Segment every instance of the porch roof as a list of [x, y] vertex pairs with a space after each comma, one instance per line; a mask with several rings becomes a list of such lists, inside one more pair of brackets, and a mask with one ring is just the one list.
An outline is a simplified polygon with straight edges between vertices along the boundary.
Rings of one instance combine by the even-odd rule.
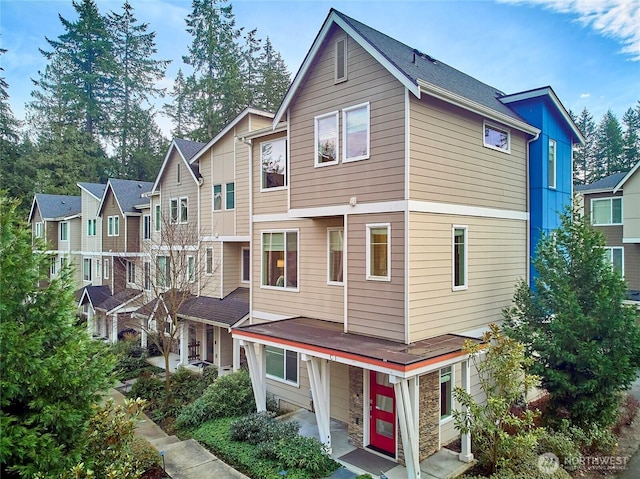
[[370, 366], [395, 370], [402, 373], [408, 373], [426, 368], [433, 364], [466, 355], [463, 351], [465, 341], [469, 340], [476, 343], [482, 343], [480, 339], [453, 334], [447, 334], [407, 344], [376, 337], [344, 332], [342, 323], [333, 322], [305, 317], [297, 317], [289, 319], [245, 326], [233, 329], [233, 336], [239, 339], [276, 344], [311, 354], [319, 354], [335, 360], [340, 357], [345, 362], [368, 363]]

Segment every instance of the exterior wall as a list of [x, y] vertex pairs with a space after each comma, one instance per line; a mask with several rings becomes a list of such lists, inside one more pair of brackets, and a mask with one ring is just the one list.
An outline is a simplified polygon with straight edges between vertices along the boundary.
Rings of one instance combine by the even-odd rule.
[[[253, 201], [253, 215], [283, 213], [287, 212], [288, 204], [288, 187], [268, 189], [261, 191], [262, 172], [261, 161], [261, 144], [265, 142], [283, 138], [286, 138], [286, 133], [282, 132], [254, 139], [252, 146], [252, 179]], [[290, 168], [291, 162], [289, 157], [287, 163], [287, 168]], [[288, 180], [290, 183], [290, 175]]]
[[[410, 218], [409, 248], [411, 255], [409, 266], [409, 342], [415, 341], [449, 333], [458, 333], [479, 328], [502, 319], [501, 309], [511, 304], [516, 281], [527, 275], [527, 223], [523, 221], [479, 217], [446, 215], [412, 212]], [[452, 291], [452, 260], [453, 250], [452, 225], [467, 226], [468, 286], [466, 290]]]
[[623, 192], [624, 196], [623, 203], [623, 212], [624, 238], [632, 241], [637, 244], [640, 243], [640, 168], [626, 182], [623, 187]]
[[127, 239], [126, 250], [128, 252], [140, 252], [141, 240], [141, 230], [142, 216], [126, 216], [126, 235]]
[[[125, 219], [122, 215], [116, 201], [112, 190], [109, 188], [106, 194], [101, 215], [103, 236], [102, 241], [103, 251], [110, 252], [122, 252], [126, 251], [125, 246], [126, 241], [125, 230]], [[108, 216], [119, 216], [119, 236], [108, 236]]]
[[235, 243], [228, 242], [222, 243], [223, 251], [223, 296], [227, 295], [240, 286], [249, 286], [245, 283], [242, 283], [242, 247], [249, 247], [249, 243]]
[[435, 452], [439, 449], [440, 408], [440, 393], [439, 370], [421, 377], [419, 379], [419, 460], [421, 461]]
[[511, 129], [511, 154], [483, 147], [483, 117], [460, 109], [425, 95], [421, 101], [410, 95], [410, 154], [409, 195], [410, 199], [521, 211], [527, 211], [527, 180], [526, 139], [524, 134]]
[[44, 221], [45, 233], [44, 238], [48, 246], [51, 250], [58, 250], [60, 247], [58, 243], [59, 235], [59, 222], [55, 221]]
[[[203, 241], [200, 245], [198, 264], [197, 268], [200, 294], [206, 296], [217, 298], [222, 298], [223, 294], [221, 282], [223, 273], [222, 252], [224, 243], [219, 241]], [[214, 271], [210, 274], [206, 273], [206, 248], [212, 248], [213, 260], [212, 266]]]
[[[347, 244], [347, 268], [346, 277], [348, 282], [347, 299], [347, 327], [349, 332], [379, 337], [401, 342], [405, 342], [405, 230], [404, 213], [348, 215], [346, 240]], [[366, 246], [367, 224], [389, 223], [391, 227], [391, 281], [366, 280]]]
[[[97, 213], [100, 201], [83, 189], [81, 189], [82, 215], [82, 251], [87, 252], [101, 252], [102, 230], [102, 222]], [[87, 222], [92, 219], [96, 219], [96, 236], [87, 236]]]
[[[404, 199], [405, 152], [404, 117], [404, 88], [391, 74], [352, 39], [347, 38], [347, 81], [334, 83], [335, 41], [346, 36], [338, 27], [333, 27], [299, 91], [298, 96], [290, 110], [290, 184], [295, 186], [291, 191], [291, 208], [301, 208], [348, 204], [350, 197], [356, 196], [360, 203], [366, 202]], [[342, 130], [342, 109], [370, 101], [370, 155], [368, 159], [346, 163], [342, 162], [344, 140]], [[316, 150], [314, 143], [314, 116], [340, 110], [339, 129], [339, 163], [331, 166], [314, 167], [314, 158]]]
[[365, 398], [363, 369], [353, 366], [349, 366], [349, 414], [348, 429], [349, 443], [359, 448], [364, 447], [364, 428], [368, 418], [363, 416]]
[[347, 365], [335, 362], [329, 362], [330, 378], [330, 417], [336, 419], [345, 423], [349, 423], [349, 366]]

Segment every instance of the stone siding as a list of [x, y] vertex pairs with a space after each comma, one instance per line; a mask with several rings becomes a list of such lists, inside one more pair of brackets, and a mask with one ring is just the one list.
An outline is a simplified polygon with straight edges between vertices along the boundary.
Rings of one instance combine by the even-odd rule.
[[349, 422], [348, 426], [349, 442], [353, 445], [359, 448], [363, 448], [364, 421], [368, 420], [368, 418], [363, 418], [364, 399], [363, 376], [363, 369], [353, 366], [349, 366]]

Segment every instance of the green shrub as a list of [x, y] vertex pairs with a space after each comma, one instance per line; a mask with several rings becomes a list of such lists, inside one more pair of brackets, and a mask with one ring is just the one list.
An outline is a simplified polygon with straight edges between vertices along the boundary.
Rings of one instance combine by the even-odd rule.
[[[324, 445], [317, 439], [298, 435], [289, 439], [281, 439], [272, 443], [278, 446], [268, 449], [274, 456], [268, 457], [276, 461], [286, 469], [296, 468], [305, 470], [313, 474], [314, 477], [325, 477], [329, 475], [337, 469], [338, 465], [328, 454]], [[261, 450], [264, 453], [266, 449]]]
[[150, 409], [155, 409], [161, 406], [165, 401], [166, 393], [164, 383], [153, 374], [144, 371], [133, 385], [128, 395], [133, 398], [139, 397], [145, 399]]
[[161, 466], [162, 462], [160, 454], [147, 439], [136, 435], [130, 445], [130, 450], [135, 464], [137, 468], [145, 472], [150, 471]]
[[[593, 455], [597, 453], [608, 454], [612, 453], [616, 446], [616, 438], [609, 428], [600, 426], [597, 424], [591, 424], [586, 431], [576, 426], [572, 426], [568, 427], [568, 434], [580, 449], [583, 455]], [[566, 426], [566, 422], [562, 424]]]
[[538, 439], [538, 444], [537, 453], [540, 454], [550, 452], [554, 454], [558, 457], [560, 462], [567, 471], [576, 471], [581, 463], [581, 456], [580, 449], [571, 437], [563, 432], [545, 431]]
[[275, 419], [275, 414], [271, 412], [261, 412], [248, 415], [233, 422], [230, 428], [231, 439], [237, 441], [244, 441], [256, 445], [263, 442], [270, 441], [276, 441], [280, 439], [288, 440], [297, 436], [300, 427], [298, 422], [294, 421], [286, 422]]
[[180, 366], [170, 378], [171, 386], [171, 393], [175, 402], [183, 405], [192, 402], [203, 394], [206, 387], [199, 374], [190, 371], [182, 366]]
[[367, 473], [368, 474], [363, 474], [356, 476], [356, 478], [354, 479], [375, 479], [371, 475]]

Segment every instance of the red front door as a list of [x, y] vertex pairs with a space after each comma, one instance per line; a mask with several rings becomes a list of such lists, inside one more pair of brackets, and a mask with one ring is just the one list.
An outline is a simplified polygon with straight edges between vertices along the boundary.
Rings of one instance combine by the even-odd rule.
[[394, 457], [396, 448], [396, 425], [395, 398], [393, 386], [389, 382], [389, 374], [379, 373], [370, 370], [370, 447]]

